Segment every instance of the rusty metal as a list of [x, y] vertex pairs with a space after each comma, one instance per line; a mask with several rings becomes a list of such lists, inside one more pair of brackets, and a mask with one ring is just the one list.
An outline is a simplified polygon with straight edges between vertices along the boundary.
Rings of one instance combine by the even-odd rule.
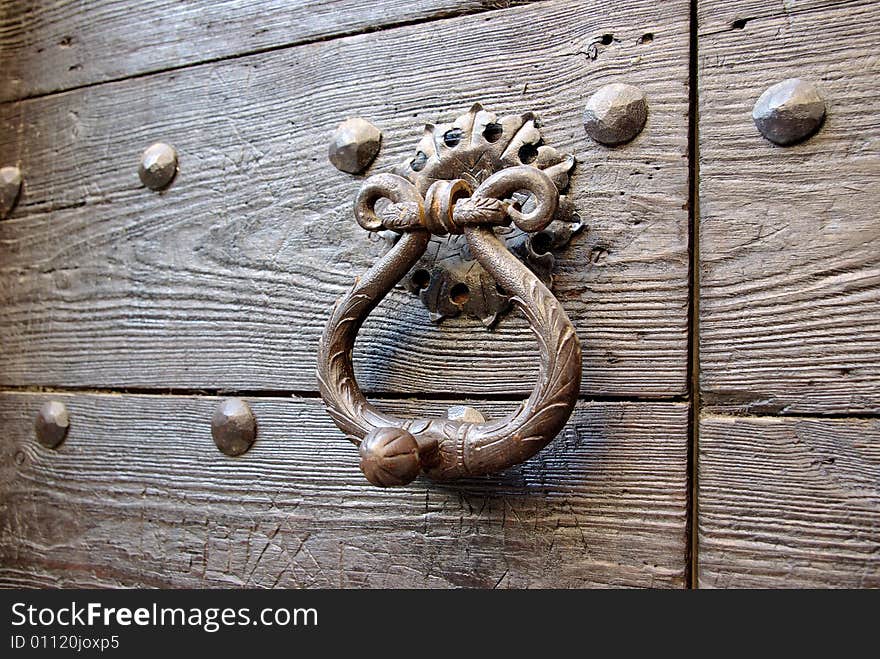
[[641, 132], [647, 119], [648, 107], [646, 95], [636, 86], [620, 83], [614, 83], [602, 87], [589, 98], [584, 111], [583, 122], [585, 131], [593, 140], [607, 146], [615, 146], [631, 141]]
[[169, 186], [178, 172], [178, 156], [175, 148], [168, 144], [161, 142], [152, 145], [143, 152], [138, 172], [141, 181], [146, 187], [156, 191], [161, 190]]
[[[397, 168], [396, 173], [423, 183], [459, 175], [474, 187], [499, 170], [515, 165], [530, 164], [549, 173], [560, 191], [568, 184], [568, 173], [575, 164], [574, 158], [544, 145], [539, 122], [531, 113], [498, 120], [477, 106], [451, 123], [426, 126], [424, 136], [414, 155]], [[472, 254], [464, 234], [447, 232], [441, 225], [418, 262], [400, 282], [400, 286], [419, 298], [435, 323], [462, 314], [480, 320], [486, 327], [493, 327], [512, 306], [510, 293], [497, 285], [494, 279]], [[552, 288], [555, 256], [584, 227], [567, 197], [561, 195], [551, 224], [538, 231], [526, 231], [514, 224], [495, 227], [495, 232], [509, 250], [537, 275], [548, 288]], [[532, 196], [516, 191], [511, 197], [525, 212], [532, 211], [535, 202]], [[390, 249], [402, 235], [392, 231], [381, 231]]]
[[22, 176], [19, 168], [15, 166], [5, 166], [0, 169], [0, 219], [5, 219], [14, 208], [19, 198], [22, 185]]
[[758, 130], [766, 139], [778, 145], [785, 146], [801, 142], [815, 133], [823, 123], [826, 112], [825, 103], [813, 83], [794, 78], [785, 80], [770, 87], [761, 95], [753, 107], [752, 116]]
[[[393, 174], [379, 174], [364, 181], [355, 204], [355, 217], [362, 227], [375, 232], [393, 230], [403, 234], [399, 241], [368, 270], [336, 305], [319, 344], [317, 376], [325, 406], [339, 428], [360, 448], [362, 468], [370, 481], [381, 486], [408, 484], [421, 472], [438, 481], [495, 472], [528, 459], [553, 439], [566, 423], [575, 405], [581, 380], [581, 353], [578, 338], [564, 310], [548, 288], [508, 250], [492, 228], [513, 223], [525, 232], [541, 231], [553, 220], [560, 204], [559, 190], [566, 182], [574, 160], [534, 141], [537, 130], [533, 114], [500, 119], [477, 105], [442, 131], [429, 127], [415, 155]], [[472, 255], [521, 310], [538, 338], [541, 372], [531, 396], [512, 413], [500, 419], [481, 422], [470, 412], [452, 410], [447, 418], [402, 419], [382, 412], [367, 401], [357, 384], [351, 355], [358, 330], [368, 315], [422, 257], [433, 235], [463, 235]], [[526, 193], [532, 201], [528, 208], [515, 202], [515, 193]], [[524, 165], [522, 156], [530, 144], [535, 150]], [[503, 144], [495, 150], [486, 145]]]
[[256, 422], [252, 411], [246, 402], [238, 398], [232, 398], [221, 401], [213, 414], [211, 428], [214, 441], [218, 449], [223, 453], [230, 456], [237, 456], [246, 452], [254, 442], [256, 435]]
[[409, 431], [399, 427], [377, 427], [367, 433], [359, 447], [361, 471], [372, 484], [382, 487], [405, 485], [415, 479], [421, 471], [423, 464], [436, 463], [438, 445], [435, 438], [429, 438], [421, 444]]
[[332, 136], [328, 151], [329, 160], [336, 168], [347, 173], [356, 174], [365, 170], [375, 158], [379, 151], [381, 140], [381, 133], [378, 128], [371, 123], [358, 117], [345, 120], [337, 129]]
[[53, 400], [43, 404], [38, 413], [35, 420], [35, 433], [40, 444], [47, 448], [54, 449], [62, 443], [67, 435], [70, 423], [69, 414], [65, 404], [59, 401]]
[[[400, 286], [419, 298], [428, 311], [431, 321], [438, 323], [445, 319], [463, 314], [479, 320], [487, 327], [493, 327], [512, 306], [510, 294], [496, 285], [495, 281], [472, 255], [464, 235], [451, 234], [444, 236], [433, 236], [425, 253], [414, 267], [401, 281]], [[529, 233], [514, 225], [497, 227], [495, 232], [505, 243], [507, 248], [540, 278], [546, 286], [552, 289], [556, 253], [567, 246], [572, 237], [580, 232], [585, 226], [574, 212], [573, 207], [566, 198], [561, 196], [555, 219], [541, 231]], [[530, 197], [515, 192], [513, 198], [527, 210], [533, 202]], [[389, 247], [396, 243], [401, 234], [389, 231], [383, 233]]]

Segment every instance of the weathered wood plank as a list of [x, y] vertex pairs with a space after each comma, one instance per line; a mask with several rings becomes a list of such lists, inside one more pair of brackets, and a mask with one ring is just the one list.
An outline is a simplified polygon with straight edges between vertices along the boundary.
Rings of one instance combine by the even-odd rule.
[[134, 3], [127, 0], [91, 0], [87, 3], [66, 0], [5, 0], [0, 7], [0, 60], [4, 63], [0, 81], [0, 102], [7, 101], [247, 53], [358, 32], [372, 31], [390, 25], [420, 21], [522, 4], [516, 0], [386, 0], [380, 3], [351, 0], [263, 0], [259, 2], [199, 0], [183, 3], [173, 0], [156, 0]]
[[[813, 2], [806, 9], [748, 21], [742, 29], [707, 30], [700, 39], [700, 246], [701, 274], [700, 333], [701, 383], [705, 402], [720, 409], [794, 413], [880, 413], [880, 224], [876, 219], [880, 199], [880, 103], [876, 86], [880, 71], [880, 6], [876, 2], [830, 3], [820, 10]], [[749, 116], [755, 100], [771, 83], [798, 76], [814, 81], [827, 98], [828, 114], [822, 131], [803, 144], [781, 149], [762, 139]], [[732, 15], [727, 2], [702, 0], [701, 17], [721, 14], [717, 20], [726, 23]]]
[[715, 0], [702, 0], [698, 4], [698, 32], [702, 38], [719, 32], [733, 30], [743, 30], [751, 23], [768, 19], [784, 18], [809, 12], [824, 12], [831, 8], [846, 10], [848, 6], [863, 4], [865, 0], [788, 0], [782, 3], [769, 3], [764, 0], [738, 0], [734, 2], [719, 2]]
[[[340, 435], [315, 399], [249, 399], [258, 421], [258, 440], [246, 455], [231, 459], [215, 449], [210, 434], [210, 418], [217, 399], [173, 396], [61, 395], [72, 415], [69, 436], [57, 451], [44, 450], [33, 438], [33, 417], [46, 395], [14, 393], [0, 395], [0, 425], [4, 430], [0, 463], [0, 583], [4, 586], [98, 586], [529, 587], [636, 586], [683, 587], [685, 573], [687, 405], [675, 403], [581, 403], [563, 433], [535, 459], [499, 475], [445, 486], [419, 480], [407, 488], [386, 490], [369, 486], [357, 469], [357, 451]], [[383, 402], [388, 407], [411, 413], [424, 404]], [[477, 403], [484, 412], [499, 412], [511, 403]], [[436, 402], [425, 406], [439, 414], [446, 405]]]
[[[560, 256], [555, 287], [584, 344], [584, 394], [665, 397], [686, 391], [687, 275], [687, 3], [603, 3], [588, 13], [580, 2], [551, 2], [307, 45], [0, 106], [0, 162], [20, 162], [26, 178], [24, 197], [14, 214], [0, 226], [0, 383], [26, 385], [315, 391], [315, 347], [333, 302], [382, 251], [352, 220], [351, 205], [361, 180], [334, 171], [325, 158], [328, 135], [342, 118], [355, 114], [370, 118], [384, 130], [384, 146], [373, 173], [400, 161], [414, 150], [423, 122], [453, 117], [478, 99], [502, 115], [534, 108], [544, 120], [547, 143], [574, 153], [578, 161], [570, 192], [590, 229]], [[402, 293], [392, 296], [364, 327], [355, 358], [365, 390], [502, 394], [529, 391], [536, 373], [537, 345], [521, 318], [505, 319], [493, 334], [474, 322], [459, 320], [435, 328], [416, 299]], [[631, 145], [609, 151], [584, 137], [580, 116], [585, 97], [599, 85], [623, 79], [643, 87], [650, 101], [647, 129]], [[181, 175], [165, 194], [141, 189], [135, 169], [140, 150], [157, 138], [175, 143], [181, 154]], [[614, 35], [609, 46], [599, 43], [603, 34]]]
[[828, 419], [737, 418], [707, 416], [700, 423], [699, 473], [699, 583], [703, 587], [880, 587], [880, 420]]

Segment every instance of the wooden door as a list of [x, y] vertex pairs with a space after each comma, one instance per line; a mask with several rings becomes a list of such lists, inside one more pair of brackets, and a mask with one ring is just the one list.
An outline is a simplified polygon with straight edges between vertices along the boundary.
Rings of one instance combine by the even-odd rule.
[[[726, 3], [702, 0], [699, 17], [699, 230], [699, 335], [701, 415], [698, 440], [699, 582], [702, 586], [777, 587], [880, 587], [880, 322], [880, 222], [876, 213], [880, 187], [880, 135], [878, 89], [880, 39], [873, 28], [880, 20], [880, 5], [870, 2], [801, 2], [774, 8], [759, 2]], [[824, 93], [828, 115], [820, 132], [802, 144], [780, 149], [758, 138], [748, 119], [751, 103], [767, 86], [791, 76], [811, 79]]]
[[[0, 224], [0, 585], [11, 586], [301, 587], [545, 587], [737, 585], [878, 585], [877, 372], [875, 220], [871, 214], [877, 179], [872, 3], [812, 3], [781, 13], [751, 3], [549, 0], [537, 2], [302, 0], [298, 3], [143, 3], [102, 0], [90, 4], [6, 1], [1, 15], [0, 165], [19, 165], [25, 181], [18, 205]], [[316, 344], [334, 302], [384, 250], [354, 223], [350, 207], [363, 178], [336, 171], [327, 160], [328, 136], [347, 116], [364, 116], [383, 130], [382, 149], [367, 175], [386, 170], [412, 152], [425, 123], [451, 120], [477, 100], [500, 115], [535, 110], [548, 143], [577, 156], [569, 193], [588, 228], [557, 256], [553, 291], [569, 313], [583, 345], [582, 397], [565, 431], [533, 460], [494, 476], [441, 485], [420, 480], [402, 489], [377, 489], [362, 479], [353, 449], [322, 409], [315, 378]], [[379, 405], [403, 414], [465, 402], [491, 416], [510, 409], [529, 393], [537, 373], [537, 345], [522, 317], [506, 316], [492, 332], [464, 317], [433, 324], [419, 301], [396, 290], [363, 326], [354, 355], [361, 385]], [[788, 151], [763, 144], [747, 113], [764, 87], [792, 74], [813, 78], [831, 97], [829, 117], [819, 136]], [[612, 81], [638, 85], [649, 98], [649, 121], [635, 141], [612, 150], [590, 141], [580, 124], [584, 102], [593, 91]], [[257, 440], [247, 454], [228, 458], [212, 442], [210, 422], [219, 400], [245, 397], [257, 417]], [[170, 188], [158, 194], [141, 186], [136, 169], [143, 148], [159, 140], [176, 145], [181, 170]], [[46, 400], [64, 401], [72, 419], [67, 439], [53, 451], [34, 440], [34, 416]], [[816, 39], [835, 44], [821, 68], [803, 63]], [[835, 329], [820, 320], [836, 309], [849, 315]], [[839, 231], [833, 235], [811, 224], [817, 215]], [[783, 249], [804, 240], [810, 258]]]

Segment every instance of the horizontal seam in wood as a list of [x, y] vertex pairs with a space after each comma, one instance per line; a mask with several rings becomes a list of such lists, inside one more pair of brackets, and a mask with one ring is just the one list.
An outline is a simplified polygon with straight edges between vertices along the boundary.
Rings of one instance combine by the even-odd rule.
[[[514, 9], [525, 5], [517, 5], [506, 7], [498, 7], [489, 5], [477, 8], [442, 11], [424, 18], [397, 21], [375, 26], [370, 26], [323, 36], [253, 49], [232, 54], [197, 60], [178, 65], [136, 73], [130, 75], [106, 79], [58, 89], [52, 91], [0, 101], [0, 107], [16, 103], [31, 101], [97, 87], [104, 85], [165, 74], [186, 69], [259, 55], [362, 35], [382, 32], [462, 17]], [[534, 0], [530, 4], [538, 4], [547, 0]]]
[[803, 420], [844, 420], [860, 421], [880, 419], [880, 412], [851, 413], [847, 412], [799, 412], [795, 413], [781, 412], [770, 412], [764, 413], [758, 412], [738, 411], [734, 412], [721, 410], [712, 406], [702, 407], [700, 421], [710, 418], [744, 419], [742, 420], [756, 419]]
[[[320, 393], [314, 390], [253, 390], [243, 389], [130, 387], [112, 388], [86, 387], [3, 385], [0, 389], [0, 395], [9, 394], [26, 394], [43, 395], [52, 394], [79, 395], [176, 396], [263, 398], [283, 398], [320, 399]], [[364, 391], [368, 398], [379, 400], [405, 400], [418, 399], [430, 401], [445, 401], [463, 399], [486, 401], [518, 402], [528, 397], [528, 392], [517, 394], [504, 394], [477, 392], [379, 392]], [[616, 402], [651, 403], [685, 403], [689, 400], [687, 395], [646, 396], [580, 395], [578, 401], [587, 402], [612, 403]]]

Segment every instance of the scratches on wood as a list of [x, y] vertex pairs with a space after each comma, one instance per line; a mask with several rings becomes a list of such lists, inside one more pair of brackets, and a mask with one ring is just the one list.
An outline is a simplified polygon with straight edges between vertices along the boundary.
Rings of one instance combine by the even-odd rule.
[[[385, 169], [412, 153], [423, 123], [454, 116], [477, 99], [501, 114], [533, 109], [544, 119], [547, 142], [578, 157], [570, 195], [590, 229], [561, 254], [554, 288], [578, 330], [584, 351], [582, 394], [593, 396], [670, 397], [686, 392], [687, 288], [687, 2], [658, 4], [642, 0], [585, 12], [580, 2], [544, 2], [492, 13], [446, 20], [427, 30], [417, 25], [238, 58], [0, 106], [0, 160], [19, 160], [27, 180], [19, 208], [0, 227], [0, 383], [12, 386], [313, 391], [316, 342], [334, 301], [382, 250], [353, 221], [350, 208], [361, 180], [339, 173], [325, 161], [328, 135], [343, 117], [367, 116], [384, 130], [384, 148], [372, 173]], [[521, 317], [504, 319], [495, 333], [461, 319], [434, 328], [417, 300], [399, 291], [365, 325], [354, 356], [362, 386], [369, 392], [506, 395], [530, 391], [536, 374], [537, 346]], [[580, 122], [581, 107], [590, 90], [624, 76], [647, 93], [651, 112], [645, 131], [627, 149], [605, 149], [586, 140]], [[176, 145], [182, 171], [170, 189], [159, 195], [141, 188], [135, 171], [140, 151], [158, 138]], [[578, 52], [610, 30], [615, 37], [593, 61]], [[647, 30], [656, 35], [649, 45], [636, 43]]]
[[[880, 183], [880, 103], [875, 85], [880, 71], [880, 35], [870, 27], [880, 22], [880, 6], [872, 2], [808, 4], [801, 10], [748, 22], [742, 29], [704, 35], [700, 40], [700, 341], [702, 397], [715, 410], [777, 414], [880, 414], [880, 229], [876, 213]], [[802, 144], [783, 149], [761, 139], [749, 116], [754, 101], [770, 84], [798, 75], [812, 80], [827, 98], [828, 116], [819, 134]], [[731, 15], [730, 3], [702, 1], [700, 19], [728, 21]]]
[[851, 588], [880, 587], [880, 528], [877, 521], [880, 516], [880, 420], [740, 418], [709, 416], [703, 418], [700, 427], [699, 487], [700, 587], [847, 587]]
[[513, 6], [521, 1], [487, 2], [483, 0], [385, 0], [380, 3], [365, 3], [354, 0], [264, 0], [258, 3], [202, 0], [184, 3], [166, 0], [133, 3], [127, 0], [91, 0], [87, 3], [40, 0], [5, 0], [0, 22], [0, 57], [5, 64], [0, 83], [0, 102], [23, 98], [212, 61], [380, 29]]
[[[880, 410], [880, 258], [880, 232], [876, 218], [880, 172], [880, 127], [877, 123], [878, 36], [873, 28], [880, 16], [877, 3], [804, 2], [790, 7], [754, 2], [731, 3], [703, 0], [699, 3], [700, 199], [700, 381], [704, 416], [699, 425], [697, 512], [699, 585], [703, 587], [863, 587], [880, 585], [878, 518], [880, 514], [880, 427], [875, 419], [809, 417], [877, 414]], [[800, 145], [780, 149], [762, 139], [750, 119], [752, 104], [767, 87], [791, 76], [812, 80], [826, 97], [828, 114], [820, 133]], [[716, 416], [723, 414], [808, 415], [791, 418]]]
[[[69, 436], [58, 452], [41, 449], [32, 437], [32, 417], [46, 396], [9, 392], [0, 396], [0, 425], [5, 433], [0, 464], [0, 583], [5, 586], [110, 586], [483, 587], [684, 586], [687, 405], [678, 403], [581, 403], [563, 433], [533, 460], [499, 475], [441, 487], [421, 481], [402, 489], [382, 490], [368, 485], [357, 468], [357, 455], [313, 399], [251, 399], [260, 430], [255, 445], [246, 455], [232, 459], [216, 451], [210, 436], [210, 418], [216, 398], [114, 395], [63, 395], [72, 419]], [[469, 402], [493, 415], [506, 410], [496, 403]], [[394, 412], [411, 412], [425, 403], [395, 403]], [[434, 402], [429, 413], [440, 414], [447, 404]]]

